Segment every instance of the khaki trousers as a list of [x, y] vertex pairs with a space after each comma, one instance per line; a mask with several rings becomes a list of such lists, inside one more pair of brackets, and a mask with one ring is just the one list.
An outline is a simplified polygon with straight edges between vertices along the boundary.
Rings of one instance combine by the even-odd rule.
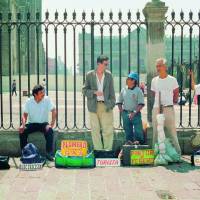
[[[175, 121], [175, 115], [174, 108], [172, 107], [166, 107], [164, 108], [163, 109], [163, 113], [165, 117], [164, 125], [165, 133], [166, 137], [170, 138], [172, 142], [173, 145], [178, 153], [181, 154], [181, 151], [178, 140], [177, 135]], [[158, 108], [153, 108], [152, 115], [153, 134], [153, 148], [157, 141], [158, 135], [157, 128], [157, 124], [156, 115], [158, 114], [159, 110]]]
[[[91, 127], [92, 137], [94, 148], [94, 150], [112, 150], [113, 140], [113, 112], [112, 110], [106, 111], [106, 107], [104, 103], [97, 102], [97, 111], [96, 113], [90, 112], [90, 121]], [[100, 130], [101, 132], [101, 128], [102, 130], [103, 141], [104, 145], [102, 144]]]

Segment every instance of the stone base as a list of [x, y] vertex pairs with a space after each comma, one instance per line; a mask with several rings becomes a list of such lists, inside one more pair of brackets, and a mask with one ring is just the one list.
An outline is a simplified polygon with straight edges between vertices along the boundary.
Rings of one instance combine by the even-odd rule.
[[[0, 134], [0, 155], [7, 155], [15, 157], [19, 157], [21, 155], [21, 151], [20, 149], [18, 132], [12, 131], [1, 131]], [[85, 140], [88, 142], [89, 148], [91, 151], [93, 147], [91, 135], [90, 131], [84, 130], [83, 131], [71, 132], [56, 132], [55, 130], [55, 150], [60, 149], [61, 141], [65, 139], [74, 140], [72, 139], [79, 140]], [[179, 141], [182, 151], [183, 154], [191, 154], [194, 149], [191, 144], [191, 137], [199, 132], [199, 130], [187, 129], [178, 129], [178, 135]], [[42, 155], [46, 154], [45, 153], [45, 139], [42, 133], [38, 132], [29, 135], [29, 142], [34, 143], [38, 148]], [[117, 151], [120, 150], [125, 141], [125, 136], [123, 130], [118, 130], [120, 131], [115, 131], [113, 147], [113, 150]], [[147, 139], [147, 143], [151, 145], [152, 143], [152, 128], [148, 129]]]

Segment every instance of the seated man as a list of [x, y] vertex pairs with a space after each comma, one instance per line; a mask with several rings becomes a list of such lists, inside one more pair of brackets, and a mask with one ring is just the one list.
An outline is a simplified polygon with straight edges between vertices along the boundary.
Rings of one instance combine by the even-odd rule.
[[[29, 98], [26, 102], [24, 108], [22, 119], [22, 124], [20, 128], [19, 127], [20, 146], [22, 150], [27, 143], [28, 134], [39, 131], [43, 133], [46, 140], [46, 158], [51, 161], [55, 160], [54, 159], [53, 154], [53, 128], [55, 123], [56, 117], [56, 112], [55, 107], [51, 100], [50, 101], [49, 97], [45, 96], [44, 87], [40, 85], [35, 85], [32, 91], [32, 93], [33, 97]], [[52, 112], [52, 120], [50, 124], [48, 122], [48, 118], [49, 112]], [[28, 118], [28, 124], [27, 122], [26, 124], [27, 120]]]

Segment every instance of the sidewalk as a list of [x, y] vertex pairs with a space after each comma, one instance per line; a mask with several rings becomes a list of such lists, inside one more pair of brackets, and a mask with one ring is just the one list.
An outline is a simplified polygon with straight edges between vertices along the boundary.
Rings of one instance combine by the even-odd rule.
[[83, 169], [57, 169], [54, 167], [54, 163], [50, 163], [43, 168], [43, 170], [31, 172], [20, 171], [14, 167], [12, 159], [11, 162], [12, 168], [8, 171], [0, 171], [0, 200], [32, 200], [53, 200], [57, 199], [68, 200], [145, 200], [168, 199], [191, 200], [200, 200], [200, 169], [193, 167], [188, 163], [184, 162], [180, 164], [175, 164], [165, 167], [137, 167], [127, 168], [123, 167], [117, 168], [105, 168]]

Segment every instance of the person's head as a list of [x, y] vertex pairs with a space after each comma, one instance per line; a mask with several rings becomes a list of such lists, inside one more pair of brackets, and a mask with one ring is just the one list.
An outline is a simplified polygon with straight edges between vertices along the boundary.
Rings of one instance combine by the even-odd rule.
[[14, 78], [13, 82], [17, 81], [15, 80]]
[[44, 81], [47, 79], [43, 78], [43, 82]]
[[99, 70], [101, 71], [105, 71], [105, 70], [107, 67], [109, 63], [109, 58], [108, 57], [104, 55], [100, 55], [99, 57], [98, 55], [97, 61], [97, 65]]
[[157, 72], [158, 74], [167, 73], [167, 70], [166, 59], [162, 58], [160, 58], [156, 60], [156, 66]]
[[32, 91], [32, 94], [37, 101], [40, 101], [44, 98], [45, 94], [44, 87], [41, 85], [35, 85]]
[[128, 87], [128, 88], [132, 88], [136, 86], [138, 84], [138, 80], [139, 78], [137, 73], [133, 72], [131, 72], [131, 74], [130, 72], [126, 81], [126, 83]]

